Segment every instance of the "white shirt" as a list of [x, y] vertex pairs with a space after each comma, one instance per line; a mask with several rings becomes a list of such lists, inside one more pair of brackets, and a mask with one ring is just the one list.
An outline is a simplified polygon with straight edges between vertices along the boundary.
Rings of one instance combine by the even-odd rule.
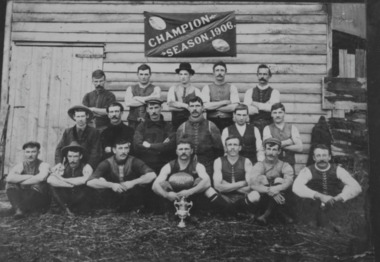
[[[230, 100], [232, 104], [240, 102], [238, 90], [235, 85], [231, 85], [230, 88]], [[209, 85], [205, 85], [202, 90], [202, 99], [204, 103], [210, 102], [210, 89]]]
[[[129, 106], [126, 102], [127, 101], [131, 99], [133, 99], [132, 86], [128, 86], [126, 90], [125, 97], [125, 101], [126, 105]], [[160, 98], [161, 96], [161, 88], [158, 86], [154, 86], [154, 89], [153, 93], [149, 96], [156, 97]], [[146, 86], [144, 87], [139, 83], [140, 88], [146, 88]]]
[[[273, 104], [281, 102], [280, 101], [280, 93], [278, 90], [274, 89], [273, 88], [270, 99], [265, 103], [259, 103], [259, 110], [270, 112]], [[244, 96], [244, 102], [242, 102], [248, 106], [251, 106], [253, 101], [252, 98], [252, 94], [254, 87], [247, 90]], [[262, 87], [258, 85], [257, 86], [260, 90], [264, 90], [268, 88], [270, 86], [268, 85]]]
[[[181, 90], [181, 94], [183, 91], [182, 91], [184, 87], [183, 87], [179, 85], [174, 85], [176, 86], [171, 86], [168, 92], [167, 97], [167, 102], [174, 101], [179, 101], [176, 98], [175, 93], [176, 91]], [[196, 87], [193, 86], [195, 91], [195, 95], [199, 97], [203, 96], [202, 95], [201, 91]], [[191, 87], [188, 87], [187, 87], [187, 89]], [[187, 95], [188, 93], [188, 91], [187, 91]], [[202, 100], [203, 102], [203, 99]]]

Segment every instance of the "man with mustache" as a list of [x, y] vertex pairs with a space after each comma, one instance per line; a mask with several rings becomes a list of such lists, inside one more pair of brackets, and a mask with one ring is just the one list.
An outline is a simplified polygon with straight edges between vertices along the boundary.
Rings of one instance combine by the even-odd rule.
[[136, 130], [139, 123], [145, 121], [146, 117], [146, 100], [152, 98], [160, 98], [161, 94], [161, 90], [159, 86], [153, 85], [150, 80], [151, 76], [151, 68], [145, 64], [141, 64], [137, 69], [138, 83], [134, 85], [127, 87], [125, 97], [125, 105], [130, 108], [128, 119], [128, 125]]
[[88, 93], [83, 97], [82, 104], [87, 107], [93, 112], [94, 118], [94, 123], [97, 130], [101, 131], [105, 129], [109, 123], [109, 119], [107, 118], [106, 107], [111, 103], [116, 101], [116, 97], [112, 92], [105, 89], [105, 84], [106, 78], [105, 73], [101, 70], [95, 70], [92, 74], [92, 83], [96, 89]]
[[224, 128], [233, 124], [232, 113], [239, 102], [240, 102], [237, 88], [233, 85], [226, 82], [225, 77], [227, 73], [227, 68], [224, 62], [221, 61], [214, 64], [213, 66], [214, 82], [203, 87], [202, 92], [202, 96], [204, 103], [204, 107], [207, 112], [207, 119], [213, 122], [219, 129], [221, 132]]
[[49, 174], [49, 164], [37, 159], [40, 152], [40, 144], [37, 142], [31, 141], [23, 144], [24, 156], [24, 161], [11, 169], [6, 179], [6, 193], [14, 211], [15, 211], [14, 217], [17, 219], [24, 217], [25, 212], [32, 211], [43, 211], [48, 208], [50, 201], [46, 180]]
[[[294, 182], [293, 187], [293, 192], [301, 198], [310, 199], [316, 203], [312, 205], [318, 209], [317, 213], [322, 209], [328, 212], [333, 210], [332, 206], [345, 202], [356, 197], [361, 192], [361, 188], [358, 182], [343, 168], [335, 164], [330, 164], [331, 157], [329, 149], [326, 145], [320, 144], [315, 146], [313, 153], [313, 158], [316, 163], [301, 170]], [[321, 221], [317, 220], [317, 225], [321, 225]]]
[[212, 121], [206, 120], [203, 116], [203, 112], [204, 108], [202, 99], [199, 97], [195, 97], [189, 100], [189, 107], [190, 113], [189, 120], [183, 123], [178, 129], [176, 135], [177, 141], [181, 140], [185, 136], [190, 138], [194, 146], [194, 154], [196, 154], [198, 162], [205, 166], [207, 174], [212, 178], [213, 170], [213, 161], [219, 156], [223, 155], [223, 145], [222, 145], [220, 132], [216, 125]]
[[294, 168], [295, 164], [295, 153], [302, 153], [303, 149], [302, 141], [298, 130], [296, 126], [285, 122], [285, 106], [281, 103], [274, 103], [271, 108], [271, 114], [273, 121], [273, 123], [265, 127], [263, 133], [263, 138], [264, 140], [271, 137], [278, 138], [281, 142], [281, 154], [279, 155], [279, 159], [288, 163]]
[[272, 122], [270, 111], [273, 104], [280, 102], [280, 92], [274, 89], [269, 85], [269, 81], [272, 75], [270, 68], [266, 65], [262, 64], [258, 66], [257, 73], [257, 77], [259, 81], [256, 86], [247, 90], [244, 96], [244, 104], [248, 105], [250, 118], [250, 123], [255, 125], [259, 130], [262, 135], [264, 127]]
[[[100, 136], [103, 156], [103, 160], [113, 155], [112, 149], [112, 145], [114, 145], [115, 141], [122, 138], [132, 143], [133, 138], [134, 134], [134, 129], [124, 124], [122, 120], [122, 115], [124, 111], [124, 107], [119, 102], [114, 102], [108, 105], [106, 109], [110, 123], [106, 129], [102, 132]], [[134, 154], [131, 152], [132, 156]]]
[[62, 154], [65, 158], [63, 167], [52, 172], [47, 181], [50, 185], [53, 196], [54, 199], [67, 215], [74, 216], [73, 211], [78, 212], [88, 211], [91, 207], [91, 201], [92, 197], [90, 189], [85, 184], [91, 173], [84, 168], [86, 164], [83, 160], [85, 149], [75, 141], [74, 141], [62, 149]]
[[267, 138], [263, 143], [265, 154], [265, 158], [263, 162], [258, 162], [254, 165], [246, 179], [250, 188], [258, 193], [257, 195], [257, 199], [253, 199], [249, 202], [257, 203], [259, 215], [256, 219], [257, 222], [261, 224], [267, 224], [269, 216], [276, 211], [279, 218], [283, 219], [285, 223], [292, 223], [293, 219], [289, 216], [294, 214], [290, 213], [292, 198], [291, 186], [293, 182], [294, 172], [293, 168], [288, 163], [281, 161], [278, 157], [281, 151], [281, 141], [276, 138]]
[[156, 177], [155, 172], [141, 160], [129, 155], [130, 147], [130, 142], [121, 138], [120, 140], [116, 141], [112, 148], [114, 155], [101, 162], [95, 171], [90, 177], [87, 182], [88, 186], [99, 190], [100, 199], [105, 207], [115, 208], [119, 211], [130, 211], [135, 208], [138, 208], [144, 204], [144, 197], [147, 191], [152, 191], [147, 185], [151, 183]]

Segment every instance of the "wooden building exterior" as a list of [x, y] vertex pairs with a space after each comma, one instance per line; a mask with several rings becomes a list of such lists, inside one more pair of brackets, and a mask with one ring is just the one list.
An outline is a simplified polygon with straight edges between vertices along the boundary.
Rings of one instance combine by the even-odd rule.
[[[97, 68], [103, 69], [107, 77], [107, 88], [115, 93], [118, 100], [123, 101], [125, 90], [128, 85], [137, 81], [136, 70], [141, 63], [148, 63], [152, 68], [152, 81], [163, 89], [162, 98], [166, 100], [166, 95], [170, 86], [177, 82], [177, 77], [174, 71], [180, 62], [191, 62], [196, 73], [191, 80], [199, 89], [212, 80], [212, 64], [222, 59], [209, 57], [201, 58], [149, 58], [144, 55], [144, 22], [143, 12], [212, 12], [235, 11], [237, 22], [237, 57], [223, 57], [228, 67], [227, 81], [233, 83], [238, 87], [241, 102], [246, 90], [257, 82], [256, 71], [258, 64], [265, 63], [271, 67], [273, 75], [270, 81], [272, 86], [281, 92], [281, 100], [285, 105], [287, 113], [287, 121], [296, 125], [300, 131], [304, 145], [304, 153], [296, 156], [296, 171], [305, 165], [310, 144], [310, 134], [312, 128], [321, 115], [330, 115], [331, 111], [322, 109], [322, 78], [327, 76], [331, 65], [331, 28], [330, 5], [322, 3], [262, 3], [246, 1], [237, 2], [203, 1], [177, 1], [175, 5], [171, 2], [159, 1], [114, 1], [14, 0], [7, 3], [7, 23], [5, 43], [4, 62], [1, 96], [2, 114], [6, 105], [10, 104], [5, 156], [5, 171], [22, 158], [21, 146], [27, 140], [39, 140], [42, 145], [41, 157], [53, 165], [55, 148], [65, 128], [73, 125], [66, 112], [71, 105], [80, 104], [84, 94], [93, 89], [91, 82], [91, 72]], [[164, 104], [166, 121], [171, 119]]]

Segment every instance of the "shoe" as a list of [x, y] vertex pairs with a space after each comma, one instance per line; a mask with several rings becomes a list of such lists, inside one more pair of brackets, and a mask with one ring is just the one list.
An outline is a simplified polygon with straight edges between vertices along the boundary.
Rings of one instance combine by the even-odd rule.
[[262, 226], [266, 226], [268, 223], [265, 215], [262, 215], [258, 217], [257, 216], [256, 221], [257, 223]]
[[16, 219], [20, 219], [25, 217], [25, 216], [22, 210], [18, 208], [17, 208], [15, 212], [14, 217]]

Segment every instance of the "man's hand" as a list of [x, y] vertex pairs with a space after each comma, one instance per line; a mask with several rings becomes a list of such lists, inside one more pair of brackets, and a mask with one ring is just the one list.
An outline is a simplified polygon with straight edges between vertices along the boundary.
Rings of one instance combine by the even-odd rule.
[[146, 148], [150, 148], [151, 146], [151, 144], [149, 142], [145, 141], [142, 143], [142, 146]]
[[278, 195], [274, 195], [273, 198], [276, 202], [277, 204], [281, 205], [285, 204], [285, 198], [280, 194], [276, 194]]
[[337, 197], [333, 197], [326, 203], [329, 204], [332, 206], [335, 204], [333, 203], [339, 202], [343, 202], [343, 198], [340, 196], [335, 196]]
[[106, 153], [111, 153], [112, 151], [111, 147], [106, 147], [105, 150]]
[[180, 198], [177, 196], [177, 193], [170, 191], [172, 192], [169, 192], [167, 193], [167, 197], [166, 198], [172, 202]]
[[124, 190], [122, 189], [124, 189], [123, 185], [116, 183], [114, 183], [111, 188], [112, 188], [113, 191], [118, 193], [122, 193]]
[[134, 187], [134, 184], [130, 181], [126, 181], [120, 184], [123, 186], [123, 190], [126, 191]]
[[272, 187], [269, 187], [268, 194], [270, 196], [274, 196], [280, 194], [280, 191], [278, 187], [276, 186]]
[[179, 192], [178, 191], [177, 195], [179, 198], [184, 197], [186, 198], [192, 195], [192, 193], [188, 190], [183, 190]]
[[83, 174], [91, 175], [93, 172], [93, 168], [90, 166], [92, 165], [86, 164], [83, 169]]
[[58, 163], [58, 164], [51, 168], [51, 172], [55, 174], [56, 175], [58, 175], [63, 174], [64, 170], [64, 165], [60, 163]]
[[[330, 202], [330, 204], [333, 204], [334, 202], [333, 197], [328, 195], [325, 195], [321, 193], [316, 193], [315, 196], [315, 198], [320, 200], [322, 203], [326, 204]], [[331, 201], [332, 199], [332, 203]]]
[[167, 143], [171, 141], [169, 140], [171, 139], [167, 138], [163, 141], [163, 143]]

